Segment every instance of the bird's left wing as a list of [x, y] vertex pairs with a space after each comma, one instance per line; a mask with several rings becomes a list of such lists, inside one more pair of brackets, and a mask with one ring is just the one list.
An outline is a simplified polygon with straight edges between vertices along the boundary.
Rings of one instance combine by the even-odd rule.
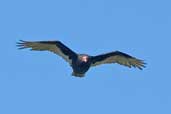
[[138, 59], [127, 54], [117, 51], [113, 52], [112, 52], [96, 56], [92, 56], [92, 62], [91, 66], [96, 66], [101, 64], [112, 63], [117, 63], [131, 68], [132, 66], [134, 67], [138, 67], [136, 68], [142, 69], [142, 67], [145, 67], [145, 62], [144, 64], [143, 60]]
[[42, 51], [49, 51], [54, 53], [60, 56], [68, 62], [69, 62], [70, 66], [72, 64], [72, 60], [77, 57], [77, 54], [62, 43], [59, 41], [27, 41], [19, 40], [21, 41], [17, 43], [17, 47], [18, 45], [19, 49], [30, 48], [31, 50]]

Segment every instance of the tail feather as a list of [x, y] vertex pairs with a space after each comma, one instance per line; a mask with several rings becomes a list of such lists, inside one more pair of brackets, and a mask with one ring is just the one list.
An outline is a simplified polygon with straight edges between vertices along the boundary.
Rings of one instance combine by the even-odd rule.
[[80, 78], [85, 76], [85, 74], [81, 74], [73, 72], [72, 71], [72, 76], [79, 77], [80, 77]]

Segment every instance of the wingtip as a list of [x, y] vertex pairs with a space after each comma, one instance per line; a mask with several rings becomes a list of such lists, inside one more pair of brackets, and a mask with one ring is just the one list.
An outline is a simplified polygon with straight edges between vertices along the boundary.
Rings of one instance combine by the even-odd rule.
[[143, 62], [138, 68], [141, 70], [142, 70], [147, 67], [145, 65], [147, 64]]
[[146, 64], [148, 63], [144, 62], [146, 60], [138, 59], [138, 60], [140, 63], [138, 67], [140, 70], [144, 70], [142, 69], [146, 68]]
[[20, 40], [15, 43], [17, 44], [22, 44], [26, 41]]
[[26, 41], [22, 40], [18, 40], [20, 41], [16, 42], [16, 46], [17, 46], [19, 50], [22, 49], [26, 48], [25, 45]]

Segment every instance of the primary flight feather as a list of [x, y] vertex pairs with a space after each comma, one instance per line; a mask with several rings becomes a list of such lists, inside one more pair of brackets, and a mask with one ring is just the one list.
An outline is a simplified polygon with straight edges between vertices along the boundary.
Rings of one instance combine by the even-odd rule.
[[59, 41], [27, 41], [19, 40], [21, 41], [17, 43], [17, 47], [18, 45], [19, 49], [30, 48], [31, 50], [40, 51], [49, 51], [54, 53], [60, 56], [69, 63], [73, 70], [73, 71], [72, 75], [75, 76], [79, 77], [83, 77], [90, 67], [91, 67], [103, 64], [112, 63], [116, 63], [129, 67], [129, 68], [134, 67], [141, 69], [144, 67], [145, 67], [145, 65], [144, 61], [131, 56], [127, 54], [123, 53], [119, 51], [116, 51], [108, 53], [95, 56], [91, 56], [86, 54], [78, 54], [69, 48]]

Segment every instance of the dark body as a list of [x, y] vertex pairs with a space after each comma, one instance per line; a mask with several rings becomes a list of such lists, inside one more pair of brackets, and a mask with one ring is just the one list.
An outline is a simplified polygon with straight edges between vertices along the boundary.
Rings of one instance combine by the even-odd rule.
[[131, 56], [125, 53], [119, 52], [121, 51], [116, 51], [99, 55], [95, 56], [90, 56], [86, 54], [79, 54], [75, 52], [69, 48], [59, 41], [22, 41], [22, 40], [16, 44], [18, 45], [19, 49], [30, 48], [31, 50], [42, 51], [49, 51], [54, 53], [60, 56], [64, 59], [69, 63], [73, 70], [73, 71], [72, 75], [78, 77], [83, 77], [90, 67], [92, 67], [103, 64], [114, 63], [118, 63], [118, 64], [126, 66], [130, 68], [133, 67], [139, 68], [141, 71], [142, 67], [144, 67], [145, 63], [141, 60]]
[[[72, 67], [73, 71], [72, 75], [74, 76], [83, 77], [84, 75], [89, 69], [91, 65], [91, 57], [85, 54], [81, 54], [79, 55], [78, 55], [76, 60], [73, 60], [71, 67]], [[88, 57], [87, 62], [85, 62], [78, 58], [83, 57], [84, 56], [87, 56]]]

